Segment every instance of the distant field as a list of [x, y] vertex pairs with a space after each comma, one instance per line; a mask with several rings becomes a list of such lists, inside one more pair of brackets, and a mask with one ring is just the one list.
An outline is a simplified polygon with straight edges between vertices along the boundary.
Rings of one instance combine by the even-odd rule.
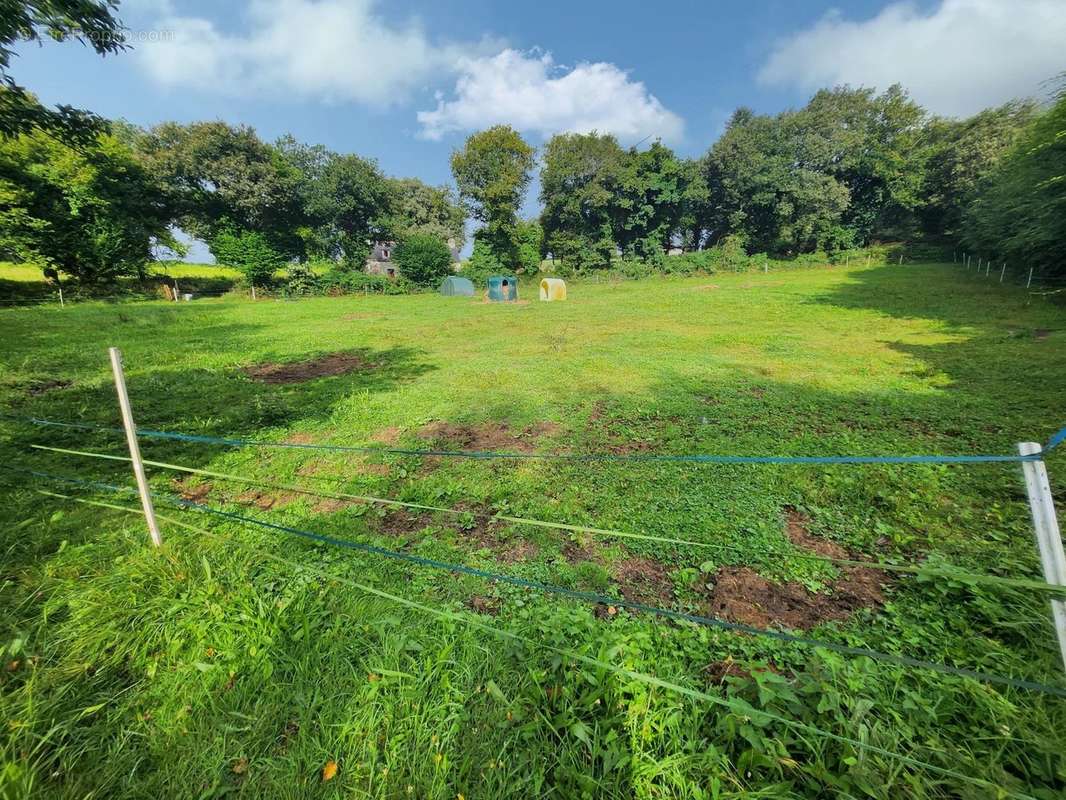
[[[556, 596], [307, 540], [158, 502], [160, 513], [209, 530], [209, 537], [163, 521], [163, 552], [153, 552], [137, 516], [38, 494], [36, 488], [134, 507], [133, 499], [0, 470], [1, 616], [7, 665], [0, 675], [0, 797], [188, 797], [563, 798], [996, 797], [966, 777], [1044, 799], [1066, 792], [1066, 701], [1055, 697]], [[0, 400], [7, 414], [118, 424], [106, 348], [122, 347], [133, 406], [142, 428], [282, 442], [541, 453], [802, 455], [1011, 453], [1019, 440], [1042, 441], [1066, 421], [1066, 310], [1016, 288], [976, 280], [949, 265], [812, 269], [570, 286], [569, 301], [503, 306], [429, 294], [253, 302], [232, 299], [0, 309]], [[409, 555], [636, 602], [1002, 675], [1064, 686], [1045, 596], [1025, 590], [828, 564], [811, 555], [955, 565], [973, 572], [1041, 578], [1017, 465], [789, 466], [464, 459], [290, 449], [250, 449], [146, 438], [145, 458], [259, 481], [457, 509], [460, 513], [394, 508], [151, 468], [153, 487], [213, 508]], [[127, 465], [33, 450], [31, 443], [121, 455], [122, 437], [109, 432], [39, 427], [0, 418], [0, 462], [78, 479], [132, 485]], [[554, 647], [724, 698], [732, 711], [559, 653]], [[770, 720], [766, 712], [952, 771], [943, 775]], [[622, 538], [487, 520], [493, 514], [620, 530], [652, 538]], [[446, 621], [352, 587], [351, 580], [455, 615]], [[1065, 496], [1066, 458], [1058, 450], [1047, 461], [1057, 495]], [[483, 626], [509, 631], [527, 641], [498, 638]]]
[[[156, 287], [159, 281], [151, 278], [155, 276], [164, 276], [177, 279], [187, 279], [191, 282], [187, 288], [203, 291], [224, 291], [233, 285], [241, 276], [240, 272], [229, 267], [199, 264], [188, 264], [172, 262], [156, 262], [149, 266], [149, 280], [145, 286], [133, 278], [120, 280], [117, 289], [124, 292], [137, 292]], [[0, 262], [0, 300], [13, 301], [56, 296], [56, 289], [44, 279], [41, 269], [35, 265]], [[77, 287], [68, 284], [65, 290], [69, 295], [77, 295]]]

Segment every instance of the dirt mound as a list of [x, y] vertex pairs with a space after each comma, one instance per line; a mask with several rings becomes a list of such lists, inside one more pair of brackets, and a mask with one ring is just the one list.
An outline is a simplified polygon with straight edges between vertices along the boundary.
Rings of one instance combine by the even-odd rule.
[[786, 535], [795, 546], [829, 558], [849, 558], [850, 555], [846, 549], [840, 545], [825, 539], [810, 534], [808, 530], [809, 518], [802, 512], [792, 506], [784, 506], [784, 511], [786, 523]]
[[772, 583], [748, 567], [722, 567], [717, 574], [709, 597], [708, 610], [710, 614], [730, 621], [762, 628], [773, 627], [806, 630], [824, 622], [847, 619], [857, 609], [881, 606], [884, 601], [882, 573], [872, 569], [858, 568], [846, 571], [842, 578], [833, 584], [831, 593], [813, 593], [798, 582]]
[[253, 505], [262, 510], [269, 510], [283, 507], [298, 499], [298, 495], [282, 491], [271, 493], [265, 490], [252, 489], [243, 492], [234, 498], [236, 502], [246, 505]]
[[[764, 628], [773, 626], [794, 629], [806, 630], [824, 622], [847, 619], [858, 609], [880, 607], [884, 602], [884, 586], [889, 580], [884, 572], [869, 567], [841, 566], [841, 574], [827, 592], [814, 593], [798, 582], [773, 583], [747, 567], [721, 567], [708, 596], [708, 613], [730, 621]], [[796, 547], [829, 558], [858, 558], [840, 545], [813, 535], [808, 530], [809, 518], [795, 507], [785, 506], [786, 535]]]
[[312, 509], [313, 513], [320, 514], [335, 513], [362, 503], [356, 500], [337, 498], [325, 498], [315, 503]]
[[628, 601], [648, 604], [665, 602], [673, 598], [673, 584], [664, 565], [652, 559], [643, 557], [632, 557], [617, 562], [612, 568], [612, 575], [618, 583], [621, 594]]
[[214, 488], [212, 484], [207, 482], [200, 482], [194, 479], [176, 479], [172, 481], [172, 485], [179, 494], [182, 499], [190, 502], [201, 503], [209, 497]]
[[486, 549], [493, 553], [499, 562], [509, 564], [535, 557], [538, 552], [536, 545], [520, 537], [502, 541], [497, 534], [499, 522], [491, 518], [491, 510], [483, 506], [464, 506], [459, 509], [474, 515], [468, 527], [456, 526], [463, 539], [476, 545], [477, 549]]
[[65, 379], [48, 379], [33, 381], [27, 388], [27, 394], [34, 397], [40, 396], [49, 392], [67, 388], [72, 385], [72, 381]]
[[340, 375], [358, 371], [370, 370], [381, 366], [376, 362], [368, 360], [363, 354], [339, 352], [324, 355], [317, 358], [303, 361], [278, 363], [266, 363], [254, 365], [243, 370], [248, 377], [269, 384], [284, 384], [301, 382], [317, 378]]
[[537, 438], [555, 434], [560, 429], [556, 423], [546, 421], [530, 425], [520, 430], [515, 430], [508, 422], [488, 422], [475, 425], [471, 424], [459, 424], [437, 421], [424, 426], [417, 434], [419, 438], [427, 441], [440, 442], [453, 449], [484, 451], [505, 450], [523, 452], [534, 452]]
[[488, 598], [481, 596], [471, 596], [467, 602], [467, 606], [476, 613], [494, 616], [498, 614], [501, 608], [502, 604], [500, 600], [495, 598]]
[[600, 562], [600, 555], [598, 545], [594, 542], [588, 542], [576, 541], [572, 539], [567, 539], [562, 545], [561, 550], [563, 557], [571, 564], [576, 564], [589, 561], [596, 562]]
[[396, 536], [409, 534], [422, 530], [430, 524], [431, 516], [426, 513], [416, 514], [401, 508], [387, 511], [379, 520], [376, 526], [379, 531], [386, 534]]

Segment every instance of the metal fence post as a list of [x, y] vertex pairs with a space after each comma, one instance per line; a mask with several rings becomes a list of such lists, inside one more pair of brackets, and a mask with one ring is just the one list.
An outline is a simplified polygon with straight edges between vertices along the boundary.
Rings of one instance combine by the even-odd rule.
[[[1045, 463], [1042, 459], [1021, 462], [1042, 567], [1047, 583], [1066, 587], [1066, 559]], [[1064, 665], [1066, 669], [1066, 600], [1053, 599], [1050, 601], [1054, 625]], [[1025, 455], [1038, 455], [1043, 452], [1040, 444], [1031, 441], [1017, 444], [1019, 454]]]
[[1006, 265], [1004, 261], [1001, 269], [1001, 273], [1000, 277], [999, 282], [1002, 283], [1004, 278]]
[[152, 542], [157, 547], [161, 545], [161, 538], [142, 460], [123, 370], [121, 352], [117, 347], [110, 347], [109, 353], [118, 397], [132, 465], [141, 501]]

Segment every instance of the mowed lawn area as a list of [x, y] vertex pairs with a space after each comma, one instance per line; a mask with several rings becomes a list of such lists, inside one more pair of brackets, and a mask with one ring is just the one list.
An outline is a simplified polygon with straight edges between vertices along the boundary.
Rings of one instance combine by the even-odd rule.
[[[1, 797], [531, 798], [930, 797], [1061, 797], [1066, 790], [1066, 701], [1062, 697], [579, 599], [338, 545], [177, 506], [175, 499], [428, 561], [456, 564], [581, 592], [1064, 688], [1046, 593], [822, 560], [851, 558], [1036, 579], [1042, 578], [1017, 463], [866, 465], [695, 464], [632, 460], [476, 459], [142, 439], [146, 459], [248, 478], [253, 484], [150, 466], [165, 546], [152, 548], [141, 516], [57, 496], [136, 507], [135, 496], [0, 468]], [[1043, 441], [1066, 421], [1066, 308], [948, 265], [891, 265], [572, 285], [566, 300], [507, 305], [436, 296], [318, 298], [291, 302], [216, 300], [6, 308], [0, 312], [0, 404], [5, 414], [116, 426], [120, 423], [106, 348], [122, 348], [134, 413], [141, 428], [289, 444], [559, 454], [879, 455], [1013, 453], [1016, 441]], [[134, 485], [128, 464], [33, 449], [32, 444], [124, 456], [120, 432], [42, 426], [0, 418], [0, 465], [127, 487]], [[640, 534], [639, 539], [491, 519], [492, 514]], [[1066, 498], [1066, 455], [1048, 457], [1053, 491]], [[401, 500], [438, 510], [365, 503], [337, 493]], [[653, 684], [648, 674], [708, 698]]]

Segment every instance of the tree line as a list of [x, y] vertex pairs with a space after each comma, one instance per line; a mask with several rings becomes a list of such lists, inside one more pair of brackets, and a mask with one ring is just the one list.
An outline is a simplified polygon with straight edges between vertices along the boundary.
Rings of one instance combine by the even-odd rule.
[[[609, 268], [620, 259], [660, 268], [671, 248], [793, 256], [840, 251], [880, 241], [918, 241], [1011, 259], [1049, 274], [1066, 274], [1066, 93], [1042, 108], [1032, 101], [1015, 101], [959, 121], [931, 115], [896, 85], [883, 92], [843, 87], [818, 91], [804, 107], [770, 115], [739, 108], [719, 138], [698, 158], [683, 158], [657, 140], [644, 149], [623, 146], [609, 133], [557, 133], [538, 151], [507, 125], [472, 134], [450, 159], [456, 189], [385, 175], [374, 160], [299, 142], [290, 136], [264, 143], [252, 128], [217, 122], [165, 123], [146, 129], [66, 108], [46, 109], [9, 77], [10, 43], [39, 37], [42, 29], [59, 38], [82, 38], [103, 54], [122, 48], [114, 18], [98, 5], [55, 0], [49, 6], [15, 3], [21, 11], [0, 25], [0, 254], [91, 285], [143, 272], [160, 247], [182, 253], [176, 228], [206, 242], [219, 262], [242, 268], [253, 282], [268, 280], [280, 267], [324, 260], [336, 272], [361, 272], [372, 240], [400, 241], [410, 272], [427, 282], [450, 267], [444, 241], [462, 245], [468, 216], [479, 225], [467, 269], [471, 274], [539, 270], [542, 258], [552, 257], [557, 269], [576, 273]], [[523, 221], [520, 211], [539, 165], [541, 214]]]

